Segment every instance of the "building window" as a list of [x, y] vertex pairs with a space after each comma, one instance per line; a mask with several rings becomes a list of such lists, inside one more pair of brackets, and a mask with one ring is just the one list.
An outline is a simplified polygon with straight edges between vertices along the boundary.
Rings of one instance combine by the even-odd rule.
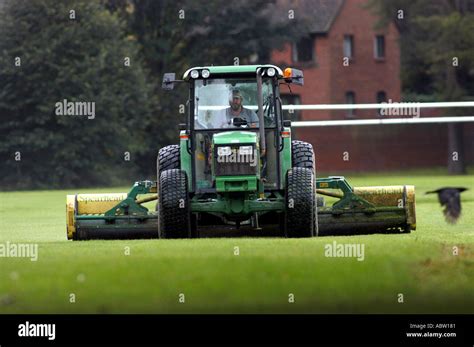
[[374, 54], [376, 59], [384, 59], [385, 57], [385, 37], [382, 35], [378, 35], [375, 37], [374, 44]]
[[[295, 105], [299, 105], [301, 104], [301, 100], [299, 95], [291, 94], [283, 94], [279, 97], [281, 97], [282, 103], [283, 106], [288, 105], [288, 106]], [[283, 117], [284, 119], [288, 119], [293, 121], [297, 121], [301, 120], [301, 111], [299, 110], [293, 110], [289, 109], [291, 110], [283, 110]]]
[[[387, 102], [387, 100], [386, 93], [383, 91], [378, 91], [376, 95], [376, 102], [379, 103]], [[380, 117], [382, 115], [381, 110], [382, 109], [378, 109], [377, 112], [377, 113]]]
[[352, 59], [354, 56], [354, 44], [353, 35], [344, 35], [343, 47], [343, 51], [344, 57], [347, 57]]
[[[346, 103], [347, 104], [354, 104], [356, 103], [355, 98], [355, 93], [352, 91], [347, 91], [345, 95]], [[353, 109], [348, 109], [346, 115], [349, 119], [350, 118], [354, 117], [355, 113], [355, 110]]]
[[293, 61], [296, 62], [309, 62], [313, 61], [314, 43], [314, 39], [311, 37], [304, 37], [299, 40], [299, 41], [294, 43], [293, 46]]

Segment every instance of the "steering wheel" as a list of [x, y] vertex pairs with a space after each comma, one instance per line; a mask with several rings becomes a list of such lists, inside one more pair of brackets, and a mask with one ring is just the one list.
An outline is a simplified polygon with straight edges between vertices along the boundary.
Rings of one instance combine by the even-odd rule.
[[248, 125], [247, 121], [244, 119], [240, 117], [234, 117], [232, 122], [234, 126], [239, 127], [247, 127]]

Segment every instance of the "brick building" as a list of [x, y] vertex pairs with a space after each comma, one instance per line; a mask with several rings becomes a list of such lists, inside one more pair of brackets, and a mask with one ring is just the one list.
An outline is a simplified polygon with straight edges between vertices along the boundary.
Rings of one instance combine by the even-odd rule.
[[[296, 42], [288, 43], [280, 50], [274, 51], [271, 56], [272, 62], [280, 66], [291, 66], [304, 70], [306, 84], [302, 87], [292, 86], [292, 93], [283, 91], [283, 101], [287, 104], [320, 104], [373, 103], [385, 101], [401, 101], [400, 63], [399, 32], [393, 23], [379, 29], [375, 29], [378, 19], [366, 6], [367, 0], [295, 0], [286, 5], [294, 9], [296, 17], [299, 13], [311, 18], [310, 34]], [[323, 127], [300, 128], [295, 131], [297, 137], [312, 143], [316, 151], [320, 170], [328, 172], [388, 170], [421, 167], [444, 166], [448, 158], [447, 147], [447, 124], [442, 124], [412, 125]], [[353, 111], [309, 111], [295, 112], [287, 117], [294, 120], [348, 119], [385, 117], [378, 114], [378, 110], [355, 110]], [[474, 127], [465, 124], [464, 138], [466, 159], [468, 163], [474, 163], [473, 152], [467, 150], [473, 147]], [[422, 110], [422, 115], [440, 115], [436, 110]]]

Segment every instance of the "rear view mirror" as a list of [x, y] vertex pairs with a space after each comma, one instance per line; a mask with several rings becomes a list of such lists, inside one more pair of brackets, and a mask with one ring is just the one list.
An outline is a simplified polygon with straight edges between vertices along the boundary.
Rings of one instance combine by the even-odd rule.
[[167, 90], [172, 90], [174, 89], [174, 85], [176, 74], [174, 73], [165, 73], [163, 77], [162, 88], [162, 89]]

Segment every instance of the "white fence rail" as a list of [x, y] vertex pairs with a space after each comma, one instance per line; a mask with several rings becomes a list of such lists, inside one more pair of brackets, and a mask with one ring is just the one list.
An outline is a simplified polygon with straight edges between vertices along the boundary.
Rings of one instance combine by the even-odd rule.
[[[283, 110], [293, 111], [306, 110], [341, 110], [372, 109], [389, 110], [398, 109], [402, 114], [411, 115], [410, 110], [425, 108], [457, 108], [474, 107], [474, 101], [464, 101], [462, 102], [427, 102], [423, 103], [415, 102], [397, 102], [366, 104], [324, 104], [302, 105], [282, 105]], [[293, 127], [309, 127], [332, 126], [357, 125], [379, 125], [402, 124], [439, 123], [474, 122], [474, 116], [432, 117], [428, 117], [394, 118], [393, 115], [384, 115], [374, 119], [357, 119], [335, 120], [296, 121], [291, 122]], [[196, 108], [200, 110], [213, 111], [222, 110], [228, 108], [228, 105], [200, 105]], [[247, 108], [255, 111], [259, 108], [255, 105], [243, 105]]]
[[[333, 126], [356, 125], [381, 125], [398, 124], [443, 123], [474, 122], [474, 116], [433, 117], [389, 118], [394, 116], [380, 116], [380, 118], [374, 119], [359, 119], [337, 120], [301, 121], [296, 121], [292, 122], [292, 127], [310, 127]], [[407, 110], [426, 108], [449, 108], [474, 107], [474, 101], [467, 101], [463, 102], [430, 102], [422, 103], [412, 102], [364, 104], [329, 104], [307, 105], [284, 105], [283, 110], [295, 111], [300, 110], [343, 110], [366, 109], [397, 109], [402, 111]]]
[[283, 110], [338, 110], [361, 109], [393, 109], [416, 108], [447, 108], [470, 107], [474, 107], [474, 101], [465, 101], [463, 102], [427, 102], [423, 103], [417, 102], [401, 102], [366, 104], [324, 104], [302, 105], [284, 105]]
[[[474, 101], [466, 101], [464, 102], [428, 102], [424, 103], [414, 102], [401, 102], [366, 104], [321, 104], [299, 105], [282, 105], [283, 110], [338, 110], [361, 109], [383, 109], [424, 108], [449, 108], [470, 107], [474, 107]], [[220, 110], [228, 108], [230, 105], [204, 105], [198, 104], [198, 110]], [[254, 110], [258, 109], [258, 105], [244, 105], [244, 107]]]
[[400, 124], [409, 124], [432, 123], [446, 123], [469, 122], [474, 122], [474, 117], [437, 117], [415, 118], [402, 118], [380, 119], [362, 119], [354, 120], [356, 119], [346, 120], [332, 120], [310, 121], [295, 121], [291, 123], [292, 127], [312, 127], [333, 126], [356, 125], [377, 125]]

